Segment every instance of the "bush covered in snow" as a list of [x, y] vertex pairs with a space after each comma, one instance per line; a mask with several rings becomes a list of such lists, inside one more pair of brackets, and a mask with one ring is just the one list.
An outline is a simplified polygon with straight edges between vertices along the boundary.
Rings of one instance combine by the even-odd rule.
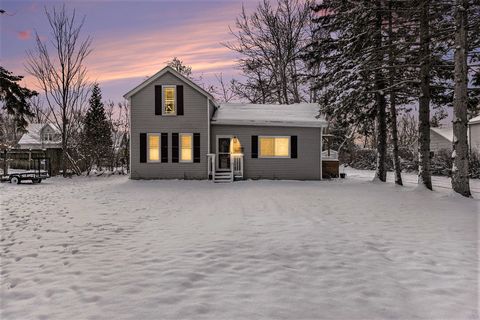
[[451, 151], [446, 149], [442, 149], [434, 153], [434, 155], [431, 159], [431, 171], [432, 175], [451, 176], [452, 160], [451, 155]]
[[480, 179], [480, 152], [476, 151], [475, 151], [470, 154], [470, 162], [469, 166], [470, 172], [470, 178]]

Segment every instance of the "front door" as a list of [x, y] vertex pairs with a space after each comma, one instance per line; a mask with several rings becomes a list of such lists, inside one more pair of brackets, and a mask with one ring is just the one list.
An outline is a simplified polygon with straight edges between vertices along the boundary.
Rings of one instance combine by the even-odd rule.
[[217, 170], [230, 170], [230, 145], [231, 137], [229, 136], [217, 136]]

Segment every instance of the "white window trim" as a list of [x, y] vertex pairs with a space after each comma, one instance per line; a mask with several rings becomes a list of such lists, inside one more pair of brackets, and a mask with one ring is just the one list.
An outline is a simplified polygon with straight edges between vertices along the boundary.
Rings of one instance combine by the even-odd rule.
[[[259, 158], [268, 159], [276, 159], [291, 158], [291, 136], [259, 136], [258, 139], [258, 156]], [[286, 156], [262, 156], [261, 153], [261, 145], [260, 140], [263, 138], [288, 138], [288, 155]]]
[[[179, 162], [182, 163], [193, 163], [193, 154], [194, 144], [193, 137], [193, 133], [179, 133]], [[182, 160], [182, 136], [190, 136], [191, 138], [191, 160]]]
[[[147, 163], [160, 163], [161, 161], [161, 133], [148, 133], [147, 136]], [[150, 136], [158, 136], [159, 138], [159, 160], [150, 160]]]
[[[177, 112], [178, 108], [177, 103], [177, 86], [175, 85], [162, 85], [162, 116], [177, 116]], [[165, 108], [165, 88], [174, 88], [175, 95], [174, 99], [175, 113], [173, 114], [167, 114]]]

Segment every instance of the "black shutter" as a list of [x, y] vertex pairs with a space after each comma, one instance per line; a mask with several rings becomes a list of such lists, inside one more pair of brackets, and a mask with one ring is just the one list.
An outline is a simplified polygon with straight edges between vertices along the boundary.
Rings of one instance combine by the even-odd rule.
[[193, 162], [198, 163], [200, 162], [200, 133], [194, 133], [193, 136]]
[[290, 146], [291, 148], [290, 152], [291, 154], [291, 158], [297, 158], [297, 136], [291, 136], [291, 142], [290, 140], [291, 146]]
[[183, 89], [183, 85], [178, 85], [176, 86], [177, 96], [177, 115], [184, 115], [184, 98]]
[[145, 133], [140, 133], [140, 161], [141, 163], [145, 163], [147, 159], [147, 134]]
[[251, 158], [258, 158], [258, 136], [252, 136], [251, 139]]
[[179, 161], [179, 134], [177, 133], [172, 133], [172, 162], [174, 163], [178, 163]]
[[161, 162], [163, 162], [167, 163], [168, 161], [168, 133], [161, 133]]
[[155, 85], [155, 115], [162, 115], [162, 87], [161, 85], [157, 85], [156, 87]]

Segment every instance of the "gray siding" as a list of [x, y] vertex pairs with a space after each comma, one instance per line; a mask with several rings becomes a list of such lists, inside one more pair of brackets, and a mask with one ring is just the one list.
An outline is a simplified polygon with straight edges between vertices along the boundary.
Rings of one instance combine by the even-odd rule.
[[[132, 130], [131, 147], [131, 178], [136, 179], [142, 178], [147, 179], [161, 178], [164, 179], [207, 179], [207, 158], [206, 160], [208, 137], [207, 138], [208, 126], [207, 98], [171, 73], [167, 72], [158, 79], [131, 97], [131, 126]], [[154, 85], [184, 85], [184, 116], [167, 116], [155, 115], [155, 100]], [[200, 163], [172, 163], [171, 145], [172, 141], [172, 133], [200, 133], [201, 145], [201, 156]], [[168, 145], [169, 156], [168, 163], [140, 163], [140, 133], [164, 133], [168, 133], [169, 147]]]
[[[212, 125], [211, 134], [211, 141], [212, 153], [216, 152], [216, 135], [232, 135], [238, 138], [244, 149], [244, 177], [247, 179], [287, 179], [310, 180], [320, 180], [320, 128], [282, 127], [275, 127], [220, 125]], [[294, 159], [288, 158], [279, 158], [275, 159], [261, 158], [251, 158], [251, 135], [263, 136], [264, 135], [290, 136], [295, 135], [298, 137], [298, 158]]]
[[452, 142], [447, 139], [439, 134], [431, 130], [430, 133], [430, 145], [431, 151], [436, 152], [443, 149], [450, 150], [452, 149]]

